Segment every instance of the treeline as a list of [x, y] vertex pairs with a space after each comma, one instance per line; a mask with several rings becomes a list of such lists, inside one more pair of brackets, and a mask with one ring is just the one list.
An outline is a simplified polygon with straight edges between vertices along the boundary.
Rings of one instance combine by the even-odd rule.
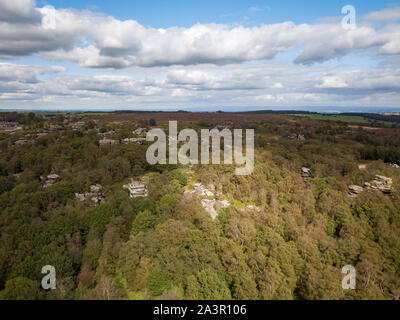
[[32, 112], [20, 113], [22, 112], [0, 112], [0, 123], [3, 122], [17, 122], [21, 124], [29, 124], [37, 122], [41, 122], [44, 120], [42, 115]]

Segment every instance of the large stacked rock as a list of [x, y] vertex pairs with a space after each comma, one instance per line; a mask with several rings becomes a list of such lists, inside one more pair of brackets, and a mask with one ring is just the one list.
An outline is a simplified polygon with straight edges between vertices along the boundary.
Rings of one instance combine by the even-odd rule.
[[298, 134], [294, 133], [288, 136], [288, 138], [292, 139], [296, 139], [300, 141], [304, 141], [305, 140], [305, 136], [302, 134]]
[[46, 177], [46, 178], [41, 176], [40, 178], [44, 184], [43, 187], [46, 188], [50, 187], [51, 186], [55, 183], [61, 179], [59, 175], [55, 174], [51, 174]]
[[213, 220], [218, 216], [217, 212], [214, 207], [215, 203], [215, 199], [202, 199], [201, 202], [201, 204], [206, 211], [210, 214]]
[[3, 130], [11, 133], [15, 133], [17, 131], [22, 130], [24, 129], [24, 125], [22, 125], [17, 122], [1, 122], [0, 125], [0, 130]]
[[347, 188], [349, 188], [349, 196], [353, 197], [353, 198], [358, 196], [358, 195], [364, 191], [364, 188], [360, 186], [356, 185], [351, 185]]
[[72, 129], [75, 131], [85, 131], [85, 123], [86, 122], [81, 121], [77, 122], [72, 125]]
[[[184, 194], [196, 194], [200, 196], [205, 198], [201, 199], [201, 204], [204, 209], [209, 213], [213, 220], [217, 217], [218, 213], [216, 212], [231, 205], [228, 200], [219, 200], [215, 199], [214, 193], [210, 189], [214, 190], [216, 188], [211, 184], [208, 189], [202, 183], [197, 183], [193, 185], [195, 190], [191, 191], [186, 190]], [[216, 193], [219, 195], [221, 193]]]
[[218, 125], [214, 127], [213, 130], [223, 131], [225, 129], [229, 129], [229, 127], [227, 126], [222, 125]]
[[303, 177], [304, 181], [307, 181], [307, 179], [312, 177], [311, 171], [312, 170], [306, 167], [302, 167], [301, 172], [301, 176]]
[[55, 124], [49, 124], [46, 129], [51, 132], [54, 132], [63, 130], [64, 128], [63, 126]]
[[348, 186], [349, 190], [349, 196], [354, 197], [356, 197], [365, 190], [374, 191], [380, 191], [385, 194], [390, 194], [392, 190], [392, 185], [393, 183], [391, 178], [379, 175], [376, 175], [374, 180], [370, 182], [365, 182], [363, 187], [355, 185]]
[[118, 141], [116, 140], [103, 138], [102, 140], [99, 140], [99, 144], [102, 145], [111, 145], [118, 144]]
[[254, 205], [246, 205], [246, 209], [258, 212], [261, 212], [261, 208], [258, 207]]
[[203, 185], [201, 183], [197, 183], [195, 184], [194, 185], [194, 192], [196, 192], [200, 194], [202, 196], [214, 197], [214, 193], [208, 189]]
[[43, 133], [38, 133], [36, 134], [37, 138], [40, 138], [48, 135], [48, 133], [46, 132], [41, 132]]
[[146, 133], [147, 130], [144, 128], [138, 128], [132, 131], [134, 132], [131, 132], [135, 135], [139, 136]]
[[206, 211], [210, 214], [212, 219], [214, 220], [218, 215], [217, 210], [219, 211], [220, 210], [229, 206], [231, 205], [228, 200], [205, 199], [202, 199], [201, 202], [201, 204]]
[[376, 175], [374, 180], [370, 183], [366, 182], [364, 185], [366, 189], [371, 190], [379, 190], [384, 193], [386, 194], [390, 194], [392, 190], [392, 185], [393, 183], [391, 178], [379, 175]]
[[132, 178], [131, 182], [123, 186], [123, 188], [128, 190], [131, 198], [143, 197], [147, 197], [148, 195], [148, 191], [146, 186], [140, 181], [134, 181]]
[[30, 144], [30, 141], [25, 139], [19, 139], [21, 140], [17, 140], [15, 143], [15, 145], [25, 145]]
[[102, 192], [102, 186], [99, 184], [95, 184], [97, 185], [91, 185], [90, 188], [90, 192], [82, 194], [76, 193], [75, 192], [75, 197], [80, 201], [90, 200], [96, 205], [104, 202], [105, 198], [105, 197]]
[[135, 143], [141, 145], [142, 145], [145, 140], [146, 142], [146, 139], [144, 138], [126, 138], [122, 140], [123, 145], [124, 144]]

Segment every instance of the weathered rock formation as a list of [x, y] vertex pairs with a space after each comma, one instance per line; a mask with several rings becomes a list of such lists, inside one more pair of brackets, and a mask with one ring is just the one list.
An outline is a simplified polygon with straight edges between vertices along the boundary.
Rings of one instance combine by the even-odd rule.
[[77, 122], [73, 124], [71, 125], [73, 126], [71, 126], [74, 131], [85, 131], [85, 122], [81, 121]]
[[131, 182], [123, 186], [123, 188], [128, 190], [131, 198], [143, 197], [147, 197], [148, 195], [148, 191], [146, 186], [140, 181], [134, 181], [132, 178]]
[[24, 129], [24, 125], [22, 125], [17, 122], [1, 122], [0, 125], [0, 131], [6, 131], [12, 133], [16, 132], [17, 131], [22, 130]]
[[349, 196], [353, 197], [357, 197], [356, 196], [364, 191], [364, 188], [360, 186], [355, 185], [351, 185], [347, 188], [349, 188]]
[[146, 133], [147, 130], [144, 128], [138, 128], [134, 130], [131, 132], [135, 135], [139, 136]]
[[15, 143], [15, 145], [25, 145], [30, 144], [30, 141], [25, 139], [19, 139], [21, 140], [17, 140]]
[[104, 202], [105, 197], [102, 192], [102, 186], [99, 184], [95, 184], [97, 185], [91, 185], [90, 188], [90, 192], [82, 194], [76, 193], [75, 192], [75, 197], [80, 201], [90, 200], [96, 205], [100, 203]]
[[202, 196], [214, 197], [214, 193], [205, 187], [201, 183], [198, 183], [194, 184], [194, 192], [196, 192], [200, 194]]
[[371, 191], [380, 191], [385, 194], [390, 194], [392, 191], [392, 185], [393, 183], [391, 178], [379, 175], [375, 175], [375, 179], [373, 181], [369, 182], [365, 182], [363, 187], [355, 185], [348, 186], [349, 190], [349, 196], [354, 197], [366, 190]]
[[261, 208], [258, 207], [254, 205], [246, 205], [246, 209], [255, 211], [257, 212], [261, 212]]
[[[208, 189], [201, 183], [194, 184], [194, 190], [192, 191], [185, 190], [185, 194], [196, 194], [201, 197], [205, 197], [201, 200], [202, 207], [211, 215], [212, 219], [216, 218], [218, 214], [217, 212], [223, 208], [230, 206], [230, 202], [227, 200], [219, 200], [215, 199], [214, 193], [210, 189], [214, 190], [216, 188], [211, 184]], [[220, 195], [220, 193], [217, 194]]]
[[375, 190], [377, 189], [386, 194], [390, 194], [392, 189], [392, 185], [393, 183], [391, 178], [379, 175], [375, 175], [375, 179], [372, 182], [368, 183], [368, 182], [364, 185], [367, 189], [371, 190]]
[[292, 139], [296, 139], [300, 141], [304, 141], [305, 140], [305, 136], [302, 134], [298, 134], [294, 133], [288, 136], [288, 138]]
[[301, 176], [303, 177], [304, 181], [307, 181], [307, 179], [312, 177], [311, 171], [312, 170], [306, 167], [302, 167], [301, 172]]
[[46, 178], [41, 176], [40, 178], [44, 184], [43, 185], [44, 188], [47, 188], [51, 186], [55, 183], [61, 179], [59, 175], [55, 174], [51, 174], [46, 177]]
[[140, 145], [142, 145], [145, 140], [146, 142], [146, 139], [144, 138], [126, 138], [122, 140], [122, 142], [123, 144], [136, 143]]
[[54, 132], [64, 130], [64, 127], [60, 125], [56, 124], [50, 124], [47, 126], [45, 126], [45, 130], [46, 129], [51, 132]]
[[99, 144], [102, 145], [111, 145], [118, 144], [118, 141], [116, 140], [103, 138], [102, 140], [99, 140]]

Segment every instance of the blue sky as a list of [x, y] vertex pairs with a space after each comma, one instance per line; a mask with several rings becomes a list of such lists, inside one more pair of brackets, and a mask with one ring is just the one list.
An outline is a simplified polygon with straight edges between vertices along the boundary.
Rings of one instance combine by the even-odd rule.
[[[0, 109], [105, 109], [141, 109], [242, 108], [277, 108], [286, 109], [296, 107], [329, 108], [334, 107], [351, 110], [355, 108], [400, 108], [400, 3], [376, 1], [282, 1], [206, 0], [202, 1], [162, 0], [134, 1], [0, 0]], [[341, 24], [343, 5], [353, 5], [356, 11], [357, 25], [353, 30], [344, 29]]]
[[109, 14], [121, 20], [134, 19], [146, 26], [161, 28], [176, 26], [189, 27], [197, 23], [233, 23], [246, 21], [245, 16], [249, 19], [249, 24], [278, 23], [284, 21], [292, 21], [296, 23], [309, 23], [322, 17], [338, 16], [343, 6], [349, 4], [355, 6], [359, 14], [364, 14], [395, 3], [374, 0], [342, 1], [328, 1], [308, 0], [304, 1], [292, 0], [260, 0], [256, 1], [234, 0], [164, 0], [130, 1], [124, 0], [102, 1], [54, 0], [52, 1], [39, 1], [38, 4], [48, 4], [58, 8], [67, 8], [86, 9], [97, 12]]

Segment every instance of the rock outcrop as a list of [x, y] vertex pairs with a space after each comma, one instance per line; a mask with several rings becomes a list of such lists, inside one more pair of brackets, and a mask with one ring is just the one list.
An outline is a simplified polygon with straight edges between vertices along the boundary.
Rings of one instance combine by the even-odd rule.
[[349, 188], [349, 196], [353, 197], [357, 197], [356, 196], [364, 191], [364, 188], [360, 186], [356, 185], [351, 185], [347, 188]]
[[140, 181], [134, 181], [132, 178], [131, 182], [123, 186], [123, 188], [128, 190], [131, 198], [143, 197], [147, 197], [148, 195], [148, 191], [146, 186]]
[[17, 122], [1, 122], [0, 125], [0, 131], [4, 131], [12, 133], [16, 133], [15, 132], [20, 130], [24, 130], [24, 125], [22, 125]]
[[218, 215], [217, 211], [230, 206], [230, 202], [227, 200], [220, 200], [216, 199], [214, 193], [210, 189], [214, 190], [216, 188], [211, 184], [208, 189], [201, 183], [195, 183], [193, 191], [186, 190], [184, 194], [196, 194], [201, 197], [205, 197], [201, 201], [202, 206], [210, 215], [214, 220]]
[[246, 205], [246, 209], [258, 212], [261, 212], [261, 208], [258, 207], [254, 205]]
[[147, 129], [146, 131], [146, 128], [138, 128], [134, 130], [131, 132], [135, 135], [139, 136], [146, 133]]
[[311, 171], [312, 170], [306, 167], [302, 167], [301, 172], [301, 176], [303, 177], [304, 181], [307, 181], [307, 179], [312, 177]]
[[21, 140], [17, 140], [15, 143], [15, 145], [27, 145], [31, 143], [29, 140], [23, 139], [19, 139]]
[[85, 122], [81, 121], [80, 121], [78, 122], [77, 122], [73, 124], [72, 124], [71, 128], [75, 131], [85, 131]]
[[99, 140], [99, 144], [102, 145], [111, 145], [118, 144], [118, 141], [116, 140], [103, 138], [102, 140]]
[[194, 183], [194, 192], [196, 192], [200, 194], [202, 196], [214, 197], [214, 193], [205, 187], [200, 183], [196, 183], [195, 185]]
[[46, 178], [41, 176], [40, 179], [41, 179], [43, 183], [43, 187], [46, 188], [50, 187], [51, 186], [55, 183], [61, 179], [59, 175], [55, 174], [51, 174], [46, 177]]
[[288, 136], [288, 138], [292, 139], [296, 139], [300, 141], [302, 141], [306, 140], [304, 135], [302, 134], [298, 134], [294, 133]]
[[392, 190], [392, 185], [393, 183], [391, 178], [379, 175], [375, 175], [375, 179], [372, 182], [368, 183], [368, 182], [364, 185], [367, 189], [372, 190], [379, 190], [384, 193], [386, 194], [390, 194]]
[[201, 202], [201, 204], [206, 211], [211, 215], [212, 219], [215, 219], [217, 216], [218, 215], [214, 207], [215, 203], [215, 200], [206, 199], [202, 199]]
[[348, 186], [349, 190], [349, 196], [354, 197], [356, 197], [361, 193], [366, 190], [371, 191], [380, 191], [385, 194], [390, 194], [392, 191], [392, 185], [393, 183], [391, 178], [379, 175], [375, 175], [375, 179], [373, 181], [364, 183], [363, 187], [355, 185]]
[[96, 205], [101, 203], [104, 202], [105, 198], [105, 197], [102, 192], [102, 186], [99, 184], [95, 184], [97, 185], [91, 185], [90, 188], [90, 192], [85, 193], [83, 194], [75, 193], [75, 197], [80, 201], [90, 200]]
[[136, 143], [140, 145], [142, 145], [145, 140], [146, 142], [146, 139], [144, 138], [126, 138], [122, 140], [122, 142], [123, 144]]

